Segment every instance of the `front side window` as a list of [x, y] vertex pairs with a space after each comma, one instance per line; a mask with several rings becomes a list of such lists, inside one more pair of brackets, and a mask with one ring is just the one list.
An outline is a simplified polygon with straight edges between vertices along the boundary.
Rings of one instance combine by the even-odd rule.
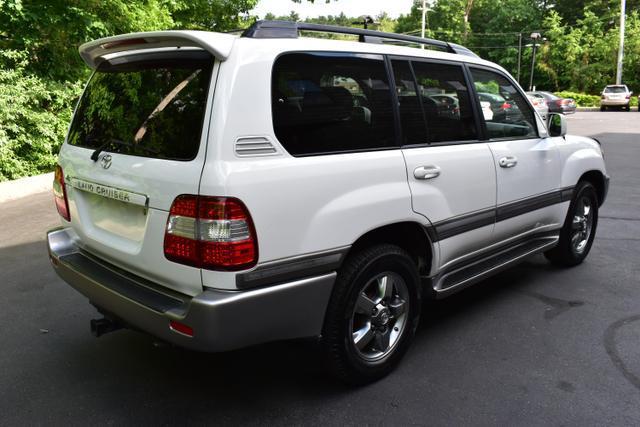
[[291, 53], [279, 57], [274, 64], [272, 79], [272, 101], [273, 123], [276, 136], [287, 151], [293, 155], [305, 155], [378, 149], [394, 146], [394, 129], [390, 89], [383, 58], [378, 55], [313, 53]]
[[502, 75], [489, 71], [472, 68], [471, 71], [478, 99], [486, 126], [489, 139], [515, 138], [537, 137], [537, 128], [534, 114], [530, 107], [518, 90]]
[[101, 147], [105, 150], [129, 155], [178, 160], [192, 160], [196, 155], [199, 148], [213, 61], [211, 55], [205, 52], [166, 53], [140, 55], [124, 58], [116, 58], [102, 62], [90, 80], [76, 110], [69, 132], [67, 142], [72, 145], [93, 149]]

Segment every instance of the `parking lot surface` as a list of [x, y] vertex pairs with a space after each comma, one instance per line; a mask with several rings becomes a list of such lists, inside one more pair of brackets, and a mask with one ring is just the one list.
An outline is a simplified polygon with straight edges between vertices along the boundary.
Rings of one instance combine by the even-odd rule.
[[386, 379], [362, 388], [346, 388], [326, 376], [315, 344], [307, 342], [275, 343], [224, 354], [204, 354], [167, 346], [134, 331], [121, 331], [96, 339], [89, 334], [89, 319], [100, 317], [81, 295], [57, 278], [48, 262], [43, 233], [59, 223], [49, 192], [1, 204], [0, 213], [0, 425], [61, 424], [295, 424], [363, 425], [639, 425], [640, 417], [640, 114], [633, 112], [580, 112], [568, 118], [570, 133], [597, 137], [603, 143], [607, 165], [612, 178], [608, 200], [600, 212], [599, 228], [591, 254], [583, 265], [567, 270], [553, 268], [541, 255], [444, 301], [425, 303], [414, 345], [398, 369]]

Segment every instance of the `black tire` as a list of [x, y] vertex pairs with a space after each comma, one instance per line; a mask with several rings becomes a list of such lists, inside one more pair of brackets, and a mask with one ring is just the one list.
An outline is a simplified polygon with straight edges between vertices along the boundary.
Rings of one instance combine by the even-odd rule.
[[606, 107], [602, 105], [600, 107], [600, 111], [603, 112], [606, 110]]
[[[594, 240], [597, 228], [599, 203], [596, 188], [590, 183], [582, 180], [577, 186], [570, 204], [566, 219], [560, 234], [558, 245], [545, 253], [546, 258], [555, 265], [565, 267], [570, 267], [582, 263], [587, 256], [590, 250]], [[578, 222], [574, 221], [585, 214], [584, 208], [586, 200], [590, 205], [591, 223], [588, 219]], [[583, 236], [576, 239], [576, 234], [583, 232], [587, 232], [578, 227], [589, 227], [588, 233]], [[584, 243], [583, 247], [580, 243]]]
[[[325, 351], [330, 372], [339, 379], [349, 384], [360, 385], [375, 381], [385, 376], [395, 368], [409, 348], [419, 321], [421, 306], [421, 295], [420, 280], [415, 263], [405, 251], [395, 245], [381, 244], [364, 249], [347, 258], [340, 269], [327, 310], [322, 336], [322, 343]], [[354, 341], [357, 335], [353, 333], [356, 317], [367, 316], [356, 312], [360, 306], [360, 298], [369, 286], [377, 286], [375, 279], [386, 274], [392, 274], [395, 279], [389, 282], [394, 284], [391, 289], [400, 290], [398, 283], [403, 281], [406, 286], [404, 290], [406, 301], [400, 298], [399, 292], [387, 302], [390, 316], [383, 325], [376, 325], [372, 319], [368, 324], [375, 338], [370, 338], [372, 351], [376, 351], [377, 339], [385, 334], [395, 334], [395, 340], [391, 346], [391, 339], [387, 338], [388, 353], [381, 352], [379, 360], [367, 359], [363, 349], [358, 350]], [[402, 325], [398, 327], [402, 314], [395, 316], [394, 303], [398, 306], [397, 301], [404, 301], [404, 316]], [[381, 311], [373, 308], [372, 312], [381, 314], [386, 308], [379, 304], [386, 304], [382, 301], [374, 307], [382, 307]]]

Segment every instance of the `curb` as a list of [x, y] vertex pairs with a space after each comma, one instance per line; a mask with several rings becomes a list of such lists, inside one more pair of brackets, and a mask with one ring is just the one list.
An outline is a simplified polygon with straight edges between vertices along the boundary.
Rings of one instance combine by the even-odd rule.
[[53, 179], [53, 172], [50, 173], [28, 177], [10, 181], [0, 182], [0, 203], [18, 199], [32, 195], [49, 191], [51, 191]]

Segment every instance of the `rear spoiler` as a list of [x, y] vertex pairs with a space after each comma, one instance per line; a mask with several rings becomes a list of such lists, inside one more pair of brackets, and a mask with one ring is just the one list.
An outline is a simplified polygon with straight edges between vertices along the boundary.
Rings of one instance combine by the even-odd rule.
[[79, 49], [80, 55], [88, 66], [94, 69], [103, 61], [106, 55], [128, 51], [174, 47], [198, 47], [210, 52], [213, 56], [222, 61], [229, 57], [233, 44], [237, 37], [233, 35], [220, 33], [199, 31], [159, 31], [157, 32], [149, 32], [133, 33], [104, 38], [82, 44]]

